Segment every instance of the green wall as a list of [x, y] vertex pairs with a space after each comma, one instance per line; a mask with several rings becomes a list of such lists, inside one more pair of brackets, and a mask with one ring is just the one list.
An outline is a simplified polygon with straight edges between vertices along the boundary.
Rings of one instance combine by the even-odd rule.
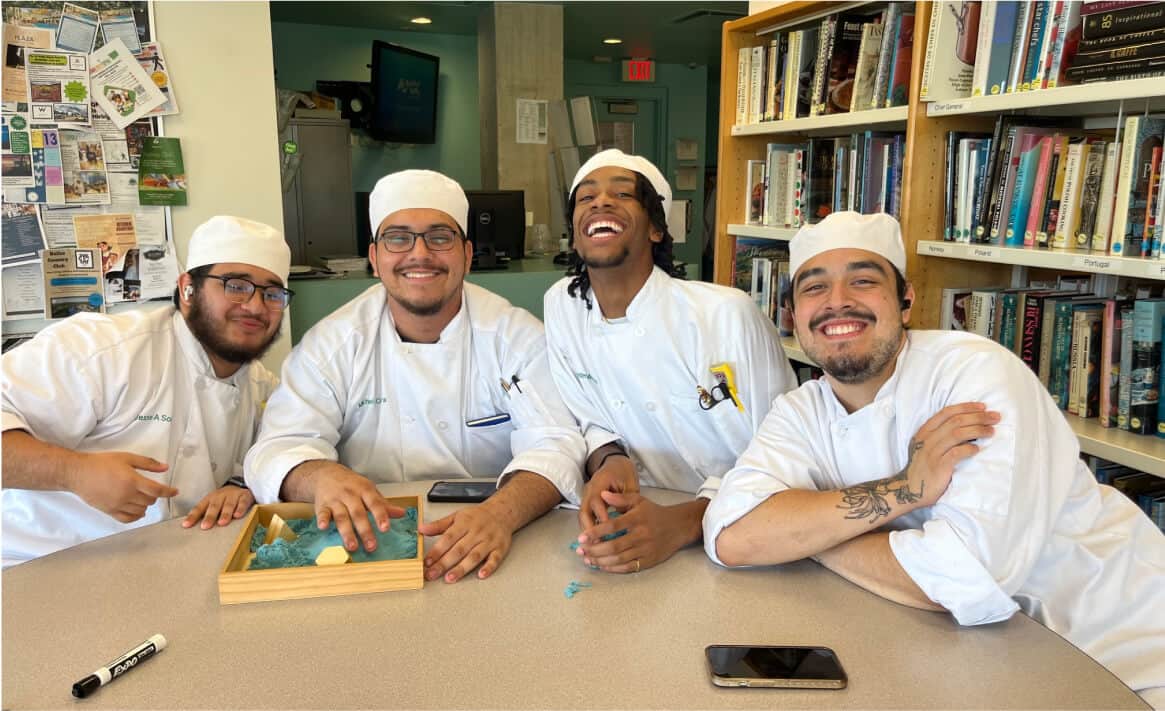
[[[649, 84], [625, 83], [621, 81], [621, 63], [606, 64], [566, 59], [564, 85], [566, 98], [584, 95], [645, 100], [655, 99], [667, 107], [664, 122], [666, 135], [657, 137], [663, 164], [658, 166], [672, 185], [674, 198], [690, 200], [691, 210], [687, 242], [675, 245], [675, 255], [679, 259], [698, 268], [700, 264], [704, 195], [703, 178], [707, 146], [706, 129], [708, 69], [706, 65], [656, 64], [656, 82]], [[675, 190], [675, 168], [681, 164], [675, 157], [675, 141], [680, 138], [699, 141], [698, 161], [683, 161], [684, 166], [696, 166], [698, 171], [697, 190], [681, 192]]]
[[317, 80], [369, 81], [372, 42], [375, 38], [441, 57], [437, 117], [437, 143], [430, 145], [408, 145], [377, 142], [355, 133], [358, 143], [352, 150], [353, 185], [356, 191], [369, 191], [380, 177], [391, 172], [408, 168], [425, 168], [439, 171], [455, 179], [467, 190], [481, 189], [476, 36], [401, 32], [330, 26], [272, 22], [272, 37], [277, 86], [292, 89], [313, 89]]

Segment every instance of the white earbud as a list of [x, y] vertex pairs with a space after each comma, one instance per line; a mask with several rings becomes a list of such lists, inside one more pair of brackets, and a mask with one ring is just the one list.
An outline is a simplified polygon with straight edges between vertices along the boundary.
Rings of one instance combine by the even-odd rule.
[[189, 285], [186, 285], [183, 290], [183, 294], [184, 300], [189, 301], [194, 291], [193, 286]]

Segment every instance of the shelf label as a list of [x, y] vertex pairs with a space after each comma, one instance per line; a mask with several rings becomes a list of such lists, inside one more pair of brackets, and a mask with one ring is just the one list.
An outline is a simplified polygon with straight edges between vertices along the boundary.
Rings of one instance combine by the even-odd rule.
[[979, 259], [992, 260], [998, 258], [998, 252], [996, 249], [988, 247], [975, 247], [970, 250], [972, 257]]
[[1165, 277], [1165, 264], [1161, 264], [1152, 269], [1147, 270], [1150, 276], [1151, 276], [1155, 273], [1157, 277]]
[[958, 112], [963, 111], [966, 107], [966, 102], [934, 102], [929, 105], [928, 112], [928, 116], [948, 112]]
[[1111, 258], [1101, 257], [1078, 257], [1073, 259], [1073, 268], [1087, 271], [1111, 273], [1119, 273], [1121, 270], [1119, 263], [1115, 260]]
[[950, 256], [950, 250], [947, 245], [939, 243], [928, 243], [925, 245], [926, 249], [926, 254], [936, 256]]

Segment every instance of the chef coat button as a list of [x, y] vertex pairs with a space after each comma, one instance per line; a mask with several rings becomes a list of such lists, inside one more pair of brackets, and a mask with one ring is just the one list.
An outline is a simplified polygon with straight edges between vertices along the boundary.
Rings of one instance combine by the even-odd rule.
[[656, 406], [653, 402], [647, 402], [645, 406], [645, 408], [649, 411], [654, 411]]
[[444, 421], [439, 421], [437, 425], [440, 430], [445, 430], [448, 428], [448, 424]]

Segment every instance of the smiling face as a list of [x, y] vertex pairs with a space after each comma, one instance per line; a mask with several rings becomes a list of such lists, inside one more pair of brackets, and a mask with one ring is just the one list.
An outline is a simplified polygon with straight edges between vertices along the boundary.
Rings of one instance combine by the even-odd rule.
[[604, 269], [630, 265], [649, 269], [653, 263], [652, 246], [663, 239], [663, 233], [651, 223], [646, 210], [638, 197], [637, 174], [624, 168], [608, 166], [594, 170], [577, 186], [572, 217], [575, 249], [588, 269]]
[[[892, 373], [894, 360], [905, 339], [905, 325], [909, 320], [909, 309], [902, 309], [893, 266], [884, 257], [859, 249], [836, 249], [821, 253], [805, 263], [794, 277], [793, 294], [795, 329], [802, 348], [833, 379], [844, 384], [880, 383]], [[913, 287], [907, 285], [904, 298], [913, 301]]]
[[[459, 310], [464, 279], [469, 270], [473, 254], [471, 243], [459, 236], [450, 251], [432, 251], [423, 239], [418, 238], [410, 251], [401, 253], [390, 252], [387, 248], [375, 242], [369, 246], [369, 258], [375, 272], [387, 290], [389, 305], [395, 319], [406, 314], [415, 317], [444, 317], [444, 323], [448, 323]], [[398, 211], [387, 216], [377, 228], [376, 234], [379, 238], [391, 230], [404, 230], [421, 234], [436, 229], [451, 229], [460, 236], [461, 229], [453, 218], [443, 211], [426, 208], [417, 208]]]
[[[262, 357], [279, 333], [284, 311], [269, 309], [263, 302], [261, 292], [257, 289], [246, 302], [240, 303], [231, 302], [226, 295], [224, 283], [220, 279], [204, 278], [197, 284], [188, 272], [179, 276], [179, 291], [184, 293], [187, 286], [194, 287], [189, 299], [183, 297], [180, 307], [190, 330], [206, 351], [221, 378], [231, 374], [241, 365]], [[261, 286], [283, 286], [282, 281], [270, 271], [252, 265], [237, 263], [221, 263], [210, 266], [209, 276], [225, 276], [242, 278]]]

